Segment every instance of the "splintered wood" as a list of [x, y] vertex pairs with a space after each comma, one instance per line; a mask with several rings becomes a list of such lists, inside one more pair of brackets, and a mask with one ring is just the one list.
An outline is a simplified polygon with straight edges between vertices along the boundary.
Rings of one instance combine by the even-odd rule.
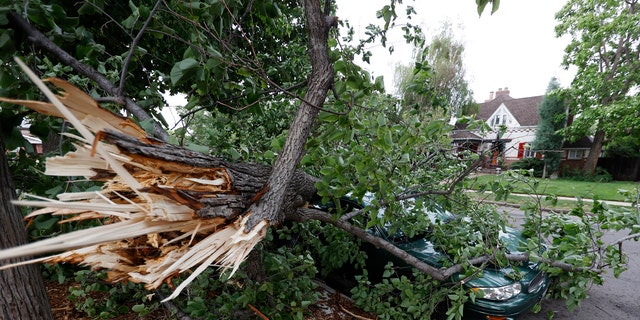
[[[61, 79], [45, 79], [60, 90], [56, 97], [23, 63], [18, 62], [48, 98], [51, 103], [0, 98], [0, 100], [24, 106], [44, 114], [63, 118], [74, 125], [82, 136], [68, 135], [76, 140], [76, 150], [65, 155], [46, 159], [46, 175], [79, 176], [105, 182], [100, 192], [67, 193], [59, 195], [57, 200], [31, 196], [31, 200], [15, 201], [19, 205], [41, 208], [28, 215], [27, 220], [43, 213], [64, 216], [63, 222], [92, 219], [102, 221], [100, 226], [75, 231], [18, 247], [0, 250], [0, 262], [11, 258], [52, 254], [22, 262], [2, 265], [0, 269], [36, 262], [60, 263], [65, 262], [87, 265], [94, 269], [107, 269], [109, 281], [131, 281], [144, 283], [149, 290], [155, 288], [188, 270], [194, 271], [181, 283], [167, 299], [173, 299], [196, 277], [208, 267], [214, 265], [233, 274], [256, 244], [264, 238], [269, 224], [263, 221], [250, 230], [246, 230], [245, 225], [251, 213], [244, 213], [250, 195], [260, 187], [234, 187], [233, 174], [223, 165], [206, 166], [218, 163], [203, 156], [202, 164], [185, 163], [163, 155], [153, 156], [153, 152], [137, 152], [145, 148], [167, 147], [164, 143], [148, 138], [142, 129], [132, 121], [101, 108], [95, 100], [77, 88]], [[126, 141], [137, 145], [126, 151], [114, 141]]]

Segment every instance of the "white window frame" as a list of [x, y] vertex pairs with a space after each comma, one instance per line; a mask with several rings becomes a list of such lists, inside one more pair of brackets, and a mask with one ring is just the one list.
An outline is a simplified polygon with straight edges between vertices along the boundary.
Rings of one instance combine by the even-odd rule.
[[570, 149], [569, 151], [568, 149], [567, 159], [570, 160], [579, 160], [584, 158], [584, 150], [582, 149]]
[[527, 145], [529, 146], [524, 148], [523, 159], [526, 158], [531, 158], [535, 157], [535, 153], [532, 149], [530, 145]]

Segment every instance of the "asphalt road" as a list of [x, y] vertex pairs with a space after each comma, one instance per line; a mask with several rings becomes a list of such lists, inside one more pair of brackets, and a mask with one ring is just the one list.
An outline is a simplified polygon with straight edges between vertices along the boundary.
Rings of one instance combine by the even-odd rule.
[[[553, 319], [573, 319], [588, 320], [627, 319], [640, 320], [640, 241], [627, 241], [622, 245], [629, 258], [628, 270], [622, 273], [619, 278], [615, 278], [611, 273], [605, 275], [603, 286], [593, 285], [588, 293], [589, 297], [581, 302], [581, 305], [571, 312], [568, 311], [564, 300], [546, 299], [542, 300], [542, 311], [537, 314], [530, 313], [518, 319], [520, 320], [549, 319], [549, 314], [553, 314]], [[514, 219], [514, 226], [519, 226], [524, 216], [523, 212], [519, 209], [507, 207], [500, 208], [508, 212]], [[605, 234], [605, 242], [614, 241], [628, 234], [624, 232]]]

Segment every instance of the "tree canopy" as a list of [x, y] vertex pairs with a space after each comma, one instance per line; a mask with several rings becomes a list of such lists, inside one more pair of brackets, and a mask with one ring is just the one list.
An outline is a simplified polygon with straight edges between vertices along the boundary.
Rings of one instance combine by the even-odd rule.
[[473, 103], [473, 93], [470, 89], [466, 77], [466, 70], [463, 59], [464, 55], [464, 44], [455, 38], [450, 22], [445, 22], [439, 31], [430, 41], [416, 48], [417, 52], [413, 65], [407, 66], [398, 66], [396, 70], [396, 80], [399, 92], [407, 108], [422, 109], [441, 114], [448, 114], [454, 117], [460, 117]]
[[536, 133], [536, 137], [532, 147], [535, 151], [543, 153], [546, 174], [553, 174], [557, 169], [563, 156], [560, 152], [564, 138], [559, 132], [566, 126], [566, 111], [563, 98], [559, 93], [560, 85], [554, 77], [548, 85], [547, 91], [538, 109], [538, 113], [540, 120]]
[[624, 1], [618, 2], [594, 0], [590, 1], [577, 1], [571, 0], [555, 15], [558, 22], [556, 32], [558, 36], [568, 35], [572, 38], [565, 51], [564, 63], [567, 67], [574, 66], [578, 69], [568, 91], [567, 100], [570, 104], [569, 109], [574, 118], [568, 129], [573, 139], [593, 135], [594, 139], [584, 170], [593, 173], [603, 146], [608, 140], [629, 135], [637, 136], [638, 120], [638, 101], [637, 90], [640, 83], [640, 63], [639, 54], [640, 32], [637, 27], [639, 18], [637, 1]]

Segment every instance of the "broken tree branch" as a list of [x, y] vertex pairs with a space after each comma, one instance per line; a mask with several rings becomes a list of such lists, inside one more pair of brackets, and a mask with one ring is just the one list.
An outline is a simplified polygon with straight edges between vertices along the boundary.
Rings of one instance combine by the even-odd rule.
[[[117, 87], [95, 69], [82, 63], [51, 41], [43, 34], [32, 26], [20, 16], [14, 12], [9, 12], [7, 16], [12, 27], [21, 31], [27, 35], [30, 42], [46, 51], [58, 59], [63, 63], [70, 66], [75, 70], [93, 81], [101, 88], [111, 95], [120, 99], [125, 108], [141, 121], [145, 121], [153, 118], [148, 113], [129, 98], [118, 94], [119, 91]], [[168, 141], [168, 134], [158, 123], [154, 121], [154, 136], [164, 141]]]

